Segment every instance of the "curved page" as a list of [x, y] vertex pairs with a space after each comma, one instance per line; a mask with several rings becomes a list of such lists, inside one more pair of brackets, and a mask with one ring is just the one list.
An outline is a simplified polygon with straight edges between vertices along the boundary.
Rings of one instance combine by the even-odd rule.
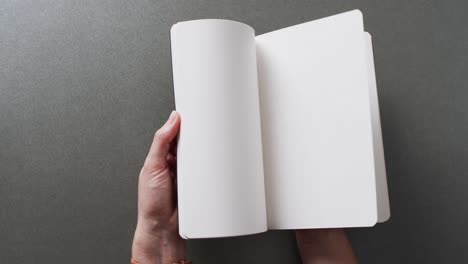
[[376, 85], [375, 71], [373, 54], [372, 39], [371, 35], [367, 32], [364, 32], [365, 37], [369, 77], [369, 84], [371, 100], [370, 99], [371, 107], [372, 130], [373, 138], [374, 157], [376, 185], [377, 199], [378, 222], [386, 222], [390, 217], [390, 212], [386, 172], [384, 154], [384, 150], [382, 134], [380, 115], [378, 97], [378, 93]]
[[171, 38], [176, 109], [180, 112], [182, 120], [178, 149], [178, 183], [179, 231], [183, 238], [196, 238], [234, 236], [256, 233], [266, 231], [266, 212], [264, 188], [260, 122], [254, 30], [245, 24], [231, 21], [210, 19], [184, 22], [174, 25], [171, 30]]

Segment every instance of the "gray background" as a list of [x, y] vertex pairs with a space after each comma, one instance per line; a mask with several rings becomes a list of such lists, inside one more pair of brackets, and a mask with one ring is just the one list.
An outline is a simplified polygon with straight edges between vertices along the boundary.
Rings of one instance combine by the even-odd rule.
[[[135, 224], [137, 175], [155, 131], [174, 107], [172, 86], [169, 29], [176, 21], [200, 18], [225, 18], [245, 22], [261, 33], [357, 8], [363, 10], [366, 28], [373, 36], [392, 215], [391, 221], [373, 228], [348, 230], [348, 234], [362, 263], [462, 263], [468, 261], [467, 238], [468, 207], [464, 204], [468, 198], [468, 111], [465, 105], [468, 98], [468, 30], [467, 1], [348, 1], [248, 1], [62, 0], [4, 1], [0, 2], [0, 260], [5, 263], [128, 263], [131, 241]], [[222, 258], [227, 263], [299, 263], [292, 233], [284, 231], [237, 238], [194, 241], [189, 242], [189, 256], [197, 263], [215, 263]]]

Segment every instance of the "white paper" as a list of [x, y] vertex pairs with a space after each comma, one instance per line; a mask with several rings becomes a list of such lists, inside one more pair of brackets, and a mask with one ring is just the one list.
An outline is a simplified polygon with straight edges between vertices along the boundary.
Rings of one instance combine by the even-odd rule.
[[364, 36], [366, 44], [369, 76], [369, 82], [371, 101], [371, 112], [373, 136], [374, 156], [375, 170], [376, 184], [377, 200], [378, 222], [386, 222], [390, 217], [390, 212], [386, 173], [383, 144], [378, 98], [375, 74], [372, 43], [372, 39], [370, 33], [365, 32]]
[[262, 131], [268, 224], [269, 229], [287, 229], [371, 226], [377, 222], [376, 191], [370, 106], [369, 81], [361, 11], [352, 11], [346, 13], [256, 36]]
[[178, 180], [179, 232], [182, 237], [189, 238], [218, 237], [242, 235], [267, 231], [266, 219], [262, 153], [254, 32], [249, 26], [236, 22], [224, 20], [198, 20], [175, 24], [171, 30], [174, 85], [177, 111], [181, 114], [182, 120], [178, 146]]

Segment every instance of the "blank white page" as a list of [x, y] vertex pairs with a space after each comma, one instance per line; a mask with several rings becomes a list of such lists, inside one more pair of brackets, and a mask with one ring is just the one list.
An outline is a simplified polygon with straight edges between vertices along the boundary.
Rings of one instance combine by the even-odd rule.
[[369, 82], [371, 101], [371, 113], [373, 137], [374, 155], [375, 170], [376, 184], [377, 200], [378, 222], [386, 222], [390, 217], [390, 212], [386, 173], [383, 143], [381, 125], [379, 106], [374, 64], [372, 43], [372, 39], [369, 33], [365, 32], [364, 36], [366, 44], [367, 54], [367, 62], [369, 74]]
[[256, 37], [262, 130], [268, 226], [271, 229], [286, 229], [373, 226], [377, 220], [376, 192], [370, 106], [369, 81], [365, 48], [362, 13], [357, 10], [264, 34]]
[[177, 158], [178, 182], [179, 230], [181, 237], [188, 238], [221, 237], [243, 235], [266, 231], [266, 216], [260, 122], [254, 32], [252, 28], [242, 23], [224, 20], [196, 20], [175, 24], [171, 30], [171, 41], [176, 108], [181, 116], [181, 128], [179, 137]]

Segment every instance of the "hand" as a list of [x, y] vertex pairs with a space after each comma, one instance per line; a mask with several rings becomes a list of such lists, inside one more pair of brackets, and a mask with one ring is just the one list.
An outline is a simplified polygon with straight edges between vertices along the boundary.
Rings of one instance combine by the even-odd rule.
[[304, 229], [302, 230], [296, 230], [296, 239], [301, 257], [304, 264], [357, 264], [357, 259], [343, 229]]
[[176, 173], [175, 167], [176, 161], [175, 153], [176, 137], [179, 131], [180, 123], [180, 117], [178, 113], [173, 111], [167, 121], [156, 133], [148, 155], [141, 170], [139, 177], [138, 192], [138, 219], [132, 247], [132, 256], [135, 261], [142, 264], [149, 264], [172, 263], [181, 260], [185, 254], [185, 245], [178, 233], [178, 220], [175, 185]]

